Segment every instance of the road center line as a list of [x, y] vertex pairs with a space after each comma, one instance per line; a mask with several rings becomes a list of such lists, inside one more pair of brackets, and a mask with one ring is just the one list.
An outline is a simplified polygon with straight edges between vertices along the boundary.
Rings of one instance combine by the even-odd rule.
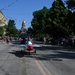
[[[35, 62], [36, 62], [37, 65], [41, 72], [42, 74], [42, 75], [47, 75], [46, 72], [48, 73], [48, 75], [52, 75], [51, 72], [44, 65], [40, 60], [38, 61], [38, 58], [36, 58]], [[42, 66], [45, 68], [43, 69]], [[41, 66], [41, 65], [43, 65]], [[44, 70], [46, 70], [44, 71]], [[45, 71], [47, 71], [45, 72]], [[40, 63], [39, 62], [40, 62]], [[41, 63], [41, 64], [40, 64]]]
[[39, 63], [36, 59], [35, 61], [40, 70], [42, 74], [42, 75], [46, 75], [46, 74]]
[[43, 65], [44, 69], [47, 73], [47, 75], [52, 75], [52, 74], [45, 66], [41, 61], [39, 61], [42, 67]]

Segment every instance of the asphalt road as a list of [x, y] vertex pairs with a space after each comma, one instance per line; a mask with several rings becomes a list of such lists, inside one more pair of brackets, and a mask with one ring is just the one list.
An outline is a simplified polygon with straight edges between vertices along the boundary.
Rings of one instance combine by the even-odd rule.
[[32, 54], [30, 55], [26, 53], [21, 54], [21, 50], [24, 48], [20, 47], [22, 45], [14, 44], [0, 44], [0, 75], [74, 75], [75, 73], [75, 49], [67, 48], [57, 46], [47, 45], [39, 44], [34, 48], [38, 51], [37, 52], [36, 54]]

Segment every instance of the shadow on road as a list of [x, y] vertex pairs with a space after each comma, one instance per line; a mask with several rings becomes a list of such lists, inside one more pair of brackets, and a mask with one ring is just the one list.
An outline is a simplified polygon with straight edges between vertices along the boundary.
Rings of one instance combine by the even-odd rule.
[[[37, 60], [42, 60], [49, 61], [51, 59], [63, 59], [61, 58], [70, 59], [75, 59], [75, 49], [68, 47], [54, 46], [44, 46], [40, 47], [36, 47], [35, 46], [36, 52], [37, 50], [36, 55], [33, 56], [33, 54], [29, 55], [28, 53], [21, 53], [21, 51], [12, 50], [12, 52], [8, 52], [12, 54], [13, 54], [18, 57], [20, 58], [25, 57], [33, 58], [37, 57], [39, 59]], [[52, 53], [50, 53], [51, 50]], [[49, 52], [46, 52], [47, 51]]]
[[21, 51], [12, 50], [14, 51], [10, 52], [7, 52], [13, 54], [18, 57], [20, 58], [25, 56], [23, 55], [25, 54], [21, 53]]
[[7, 52], [13, 54], [17, 57], [21, 58], [25, 56], [26, 55], [27, 56], [28, 55], [29, 57], [29, 53], [25, 52], [18, 51], [14, 50], [11, 51], [13, 52]]
[[[58, 46], [43, 46], [41, 47], [37, 47], [36, 50], [42, 52], [40, 53], [39, 53], [35, 56], [37, 56], [39, 60], [47, 60], [50, 59], [48, 60], [53, 59], [63, 59], [61, 58], [70, 59], [75, 59], [75, 49], [70, 47], [66, 47]], [[51, 54], [50, 52], [51, 50], [52, 52]], [[48, 52], [46, 52], [47, 50]]]
[[48, 45], [48, 46], [36, 47], [34, 47], [38, 50], [43, 51], [51, 50], [56, 51], [57, 50], [70, 51], [74, 51], [75, 53], [75, 48], [69, 47], [57, 46]]

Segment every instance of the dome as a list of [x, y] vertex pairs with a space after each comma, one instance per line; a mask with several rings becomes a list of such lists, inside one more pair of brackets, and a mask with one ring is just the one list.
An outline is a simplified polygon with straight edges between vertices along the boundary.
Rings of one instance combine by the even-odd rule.
[[22, 23], [22, 27], [25, 27], [26, 25], [26, 23], [23, 19]]

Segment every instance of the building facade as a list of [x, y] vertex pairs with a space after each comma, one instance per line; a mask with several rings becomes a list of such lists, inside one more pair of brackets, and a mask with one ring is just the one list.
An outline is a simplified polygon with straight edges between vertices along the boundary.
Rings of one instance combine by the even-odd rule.
[[22, 25], [20, 33], [22, 34], [26, 34], [26, 23], [23, 19], [22, 24]]
[[7, 25], [7, 19], [3, 13], [2, 12], [1, 10], [0, 13], [0, 27]]
[[[0, 13], [0, 27], [2, 27], [6, 25], [7, 25], [7, 19], [3, 13], [2, 12], [1, 10]], [[6, 29], [5, 28], [3, 29], [4, 31], [3, 35], [7, 34], [6, 33]]]

